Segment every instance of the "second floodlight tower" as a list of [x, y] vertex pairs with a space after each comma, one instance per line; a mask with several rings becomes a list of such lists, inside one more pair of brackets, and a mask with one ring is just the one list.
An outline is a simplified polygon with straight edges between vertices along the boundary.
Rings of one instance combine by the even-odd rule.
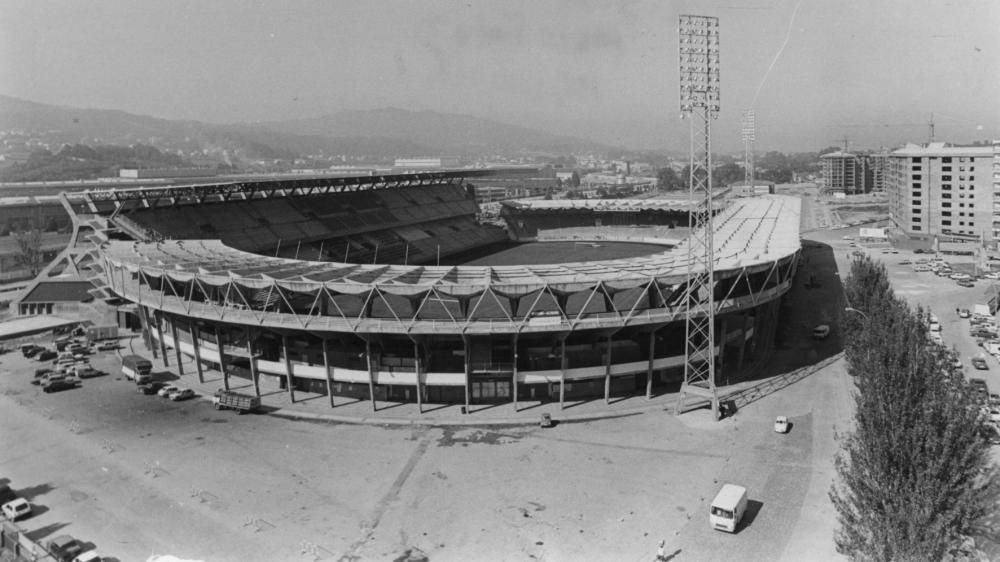
[[713, 227], [711, 124], [717, 117], [720, 107], [719, 26], [717, 17], [681, 15], [679, 19], [680, 106], [682, 117], [690, 121], [690, 234], [688, 240], [688, 260], [686, 291], [684, 298], [686, 317], [685, 371], [677, 406], [678, 414], [683, 410], [686, 396], [690, 394], [710, 400], [713, 416], [718, 419], [719, 403], [715, 382], [715, 323]]

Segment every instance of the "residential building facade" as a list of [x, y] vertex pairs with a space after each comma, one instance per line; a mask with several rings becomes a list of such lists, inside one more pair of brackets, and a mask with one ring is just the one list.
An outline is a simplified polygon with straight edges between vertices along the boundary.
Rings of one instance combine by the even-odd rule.
[[994, 224], [994, 179], [993, 168], [995, 160], [994, 146], [953, 146], [943, 143], [932, 143], [928, 145], [908, 145], [889, 154], [886, 170], [886, 186], [890, 215], [897, 228], [908, 235], [920, 237], [950, 236], [979, 237], [988, 243], [998, 239], [1000, 232], [1000, 206], [996, 212], [997, 225]]

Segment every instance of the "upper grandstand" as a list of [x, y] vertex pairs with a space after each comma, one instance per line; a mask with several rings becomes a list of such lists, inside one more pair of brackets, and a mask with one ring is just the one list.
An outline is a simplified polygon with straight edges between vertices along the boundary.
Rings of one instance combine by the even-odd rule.
[[336, 178], [320, 178], [146, 188], [85, 192], [72, 198], [80, 211], [107, 216], [110, 222], [132, 238], [145, 241], [218, 239], [233, 249], [286, 258], [305, 257], [318, 260], [366, 263], [424, 263], [481, 246], [507, 240], [507, 234], [499, 227], [478, 224], [475, 219], [478, 208], [475, 200], [464, 184], [464, 178], [513, 172], [509, 170], [476, 170]]

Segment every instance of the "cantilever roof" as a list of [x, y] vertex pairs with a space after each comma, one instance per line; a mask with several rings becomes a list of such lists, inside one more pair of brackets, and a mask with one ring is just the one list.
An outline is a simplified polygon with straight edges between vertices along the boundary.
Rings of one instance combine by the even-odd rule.
[[518, 200], [501, 202], [505, 206], [522, 209], [541, 210], [589, 210], [597, 212], [613, 212], [617, 211], [632, 212], [640, 210], [688, 211], [696, 204], [686, 199], [610, 199], [606, 200], [596, 199], [558, 199], [556, 200]]
[[[412, 266], [318, 262], [262, 256], [234, 249], [217, 240], [171, 240], [154, 243], [111, 241], [101, 246], [104, 257], [112, 263], [156, 276], [165, 275], [182, 282], [196, 277], [206, 283], [216, 285], [234, 280], [247, 285], [263, 285], [278, 281], [304, 289], [321, 284], [342, 292], [361, 292], [375, 286], [395, 294], [414, 293], [432, 288], [448, 294], [471, 294], [488, 286], [494, 290], [511, 294], [523, 294], [543, 285], [571, 292], [601, 282], [623, 289], [649, 282], [650, 278], [675, 280], [686, 275], [688, 241], [661, 253], [636, 258], [572, 263], [514, 266]], [[800, 248], [799, 233], [800, 199], [786, 196], [767, 196], [736, 201], [714, 217], [716, 270], [725, 270], [770, 263], [794, 254]]]

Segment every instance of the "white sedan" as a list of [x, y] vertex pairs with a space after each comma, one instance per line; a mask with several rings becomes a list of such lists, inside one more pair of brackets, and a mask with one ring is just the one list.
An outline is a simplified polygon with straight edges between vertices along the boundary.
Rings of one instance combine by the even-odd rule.
[[181, 388], [175, 385], [166, 385], [159, 389], [158, 393], [157, 391], [158, 396], [164, 397], [168, 397], [172, 393], [179, 391]]
[[0, 506], [4, 516], [13, 521], [31, 514], [31, 506], [29, 502], [22, 498], [17, 498]]
[[774, 423], [774, 431], [783, 434], [788, 432], [789, 428], [789, 424], [788, 420], [786, 416], [777, 416], [777, 417]]

